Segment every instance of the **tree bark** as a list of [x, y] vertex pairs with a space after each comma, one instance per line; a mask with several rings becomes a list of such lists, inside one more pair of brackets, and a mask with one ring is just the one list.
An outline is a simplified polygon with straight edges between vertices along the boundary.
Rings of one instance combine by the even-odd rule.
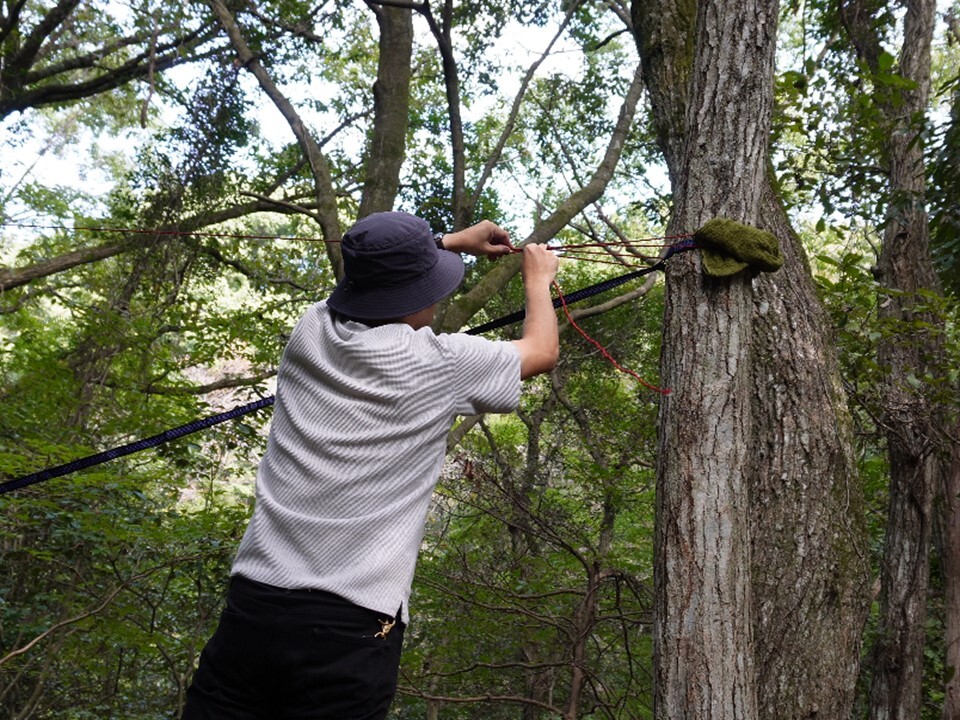
[[754, 449], [751, 472], [751, 515], [755, 648], [760, 718], [779, 719], [850, 718], [858, 674], [863, 630], [869, 607], [868, 591], [870, 575], [863, 499], [854, 458], [854, 439], [828, 321], [817, 298], [803, 248], [769, 182], [763, 191], [763, 225], [778, 237], [786, 263], [776, 274], [762, 275], [755, 280], [753, 364], [756, 376], [753, 401]]
[[[883, 392], [883, 423], [888, 447], [890, 478], [887, 524], [881, 573], [879, 634], [871, 655], [872, 676], [869, 717], [874, 720], [906, 720], [919, 717], [921, 711], [933, 498], [943, 471], [937, 447], [937, 419], [944, 413], [924, 395], [922, 378], [937, 371], [942, 355], [938, 333], [916, 326], [920, 320], [930, 329], [943, 322], [915, 306], [928, 304], [921, 292], [942, 292], [930, 257], [928, 217], [924, 206], [925, 185], [923, 147], [917, 139], [929, 95], [931, 48], [936, 7], [935, 0], [913, 0], [906, 5], [899, 74], [914, 84], [892, 100], [881, 96], [877, 104], [885, 123], [885, 152], [889, 178], [889, 203], [877, 274], [881, 288], [880, 317], [893, 327], [902, 323], [902, 331], [886, 333], [878, 352], [881, 365], [889, 370]], [[861, 57], [871, 62], [869, 50], [860, 49]]]
[[392, 209], [398, 192], [400, 171], [405, 155], [410, 103], [411, 62], [413, 42], [412, 10], [372, 4], [380, 30], [378, 72], [373, 88], [374, 100], [374, 124], [367, 152], [366, 177], [358, 217]]
[[944, 478], [941, 529], [942, 540], [941, 562], [945, 599], [945, 671], [947, 675], [942, 720], [957, 720], [960, 716], [960, 439], [960, 423], [954, 426], [955, 435], [950, 454], [950, 463]]
[[[754, 382], [750, 359], [753, 293], [746, 273], [726, 280], [711, 280], [702, 274], [698, 256], [677, 256], [668, 268], [660, 382], [674, 392], [662, 401], [659, 422], [655, 548], [655, 715], [659, 718], [757, 718], [750, 565], [749, 467], [753, 436], [750, 393]], [[683, 109], [674, 101], [656, 111], [658, 131], [674, 185], [675, 206], [668, 235], [691, 231], [713, 217], [723, 215], [756, 225], [760, 215], [759, 191], [766, 179], [767, 141], [771, 119], [773, 58], [777, 4], [708, 0], [697, 4], [692, 45], [672, 44], [682, 56], [665, 57], [654, 86], [664, 91], [663, 79], [689, 76], [688, 94]], [[689, 14], [661, 16], [661, 43]], [[669, 2], [660, 11], [678, 12], [678, 5]], [[652, 46], [645, 44], [640, 51], [647, 57]]]
[[779, 239], [786, 263], [777, 274], [720, 281], [702, 277], [696, 252], [673, 258], [668, 271], [661, 383], [674, 391], [661, 405], [656, 540], [656, 713], [658, 718], [847, 718], [851, 712], [866, 603], [867, 569], [862, 507], [852, 452], [852, 437], [837, 366], [805, 257], [771, 184], [767, 159], [777, 4], [682, 0], [635, 0], [632, 11], [660, 146], [666, 158], [677, 205], [667, 234], [690, 232], [712, 217], [726, 215], [771, 231]]

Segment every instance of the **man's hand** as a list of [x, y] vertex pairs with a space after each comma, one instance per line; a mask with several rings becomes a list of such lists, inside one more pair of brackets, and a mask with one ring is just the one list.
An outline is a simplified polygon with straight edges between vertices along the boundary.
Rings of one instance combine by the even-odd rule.
[[522, 276], [525, 287], [537, 290], [543, 285], [550, 286], [556, 276], [559, 265], [559, 258], [544, 245], [533, 244], [523, 247], [523, 253]]
[[475, 225], [460, 231], [443, 235], [442, 242], [444, 249], [476, 256], [485, 256], [490, 259], [495, 259], [499, 256], [509, 254], [515, 251], [508, 234], [505, 230], [489, 220], [483, 220]]
[[521, 269], [526, 299], [526, 310], [522, 339], [513, 341], [519, 352], [521, 359], [521, 378], [525, 379], [535, 375], [551, 371], [556, 365], [559, 355], [558, 321], [552, 303], [550, 289], [560, 264], [557, 256], [544, 245], [526, 245], [523, 249], [523, 263]]

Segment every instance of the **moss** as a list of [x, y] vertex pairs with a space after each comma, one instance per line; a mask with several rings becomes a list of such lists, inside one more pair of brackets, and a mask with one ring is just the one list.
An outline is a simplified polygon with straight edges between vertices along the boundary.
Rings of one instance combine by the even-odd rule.
[[771, 233], [744, 224], [731, 219], [718, 217], [709, 221], [694, 234], [694, 240], [701, 249], [704, 272], [713, 277], [729, 277], [749, 267], [755, 271], [774, 272], [782, 266], [783, 259], [776, 237]]

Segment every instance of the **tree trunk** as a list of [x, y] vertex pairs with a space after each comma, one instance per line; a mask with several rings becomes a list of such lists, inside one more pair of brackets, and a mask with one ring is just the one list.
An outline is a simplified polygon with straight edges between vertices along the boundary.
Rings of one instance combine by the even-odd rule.
[[764, 195], [764, 226], [778, 237], [786, 263], [777, 273], [756, 278], [753, 360], [756, 376], [753, 410], [755, 439], [751, 486], [755, 651], [761, 719], [849, 719], [855, 696], [864, 626], [868, 612], [869, 565], [863, 500], [857, 473], [852, 429], [827, 319], [819, 303], [802, 246], [790, 226], [782, 206], [768, 182]]
[[[660, 718], [755, 718], [757, 714], [750, 571], [749, 468], [753, 438], [751, 393], [754, 382], [750, 359], [753, 296], [750, 279], [745, 273], [727, 280], [711, 280], [702, 275], [698, 256], [689, 254], [675, 258], [668, 269], [661, 382], [674, 391], [660, 405], [655, 543], [655, 715]], [[673, 179], [676, 205], [668, 234], [687, 232], [720, 215], [757, 225], [762, 187], [766, 177], [767, 145], [771, 116], [773, 58], [777, 4], [715, 0], [697, 4], [689, 91], [681, 129], [657, 124]], [[685, 59], [665, 58], [665, 66], [682, 67]], [[669, 119], [676, 121], [681, 115], [674, 108]]]
[[[949, 468], [944, 477], [942, 512], [941, 565], [945, 598], [945, 640], [946, 651], [945, 664], [946, 682], [942, 720], [958, 720], [960, 716], [960, 441], [955, 440], [951, 449]], [[954, 429], [954, 438], [960, 438], [960, 424], [955, 424]]]
[[378, 72], [373, 88], [375, 113], [372, 135], [367, 154], [366, 178], [358, 216], [363, 217], [372, 213], [392, 209], [399, 187], [399, 176], [405, 153], [409, 114], [411, 70], [413, 36], [412, 10], [374, 5], [380, 30]]
[[887, 124], [885, 150], [889, 167], [889, 201], [883, 245], [878, 264], [878, 278], [881, 288], [880, 317], [899, 329], [882, 339], [878, 358], [888, 372], [883, 395], [883, 420], [890, 462], [890, 482], [887, 526], [881, 570], [880, 618], [877, 641], [873, 649], [870, 719], [908, 720], [919, 717], [921, 709], [932, 504], [942, 470], [937, 450], [936, 419], [943, 412], [924, 396], [920, 378], [937, 371], [941, 352], [938, 334], [914, 325], [921, 320], [931, 329], [942, 321], [914, 307], [928, 302], [917, 292], [941, 290], [930, 256], [928, 219], [924, 206], [925, 177], [922, 143], [916, 141], [920, 127], [917, 121], [926, 108], [930, 83], [930, 54], [936, 5], [934, 0], [916, 0], [907, 4], [900, 75], [916, 84], [892, 101], [879, 103]]
[[778, 274], [717, 280], [702, 276], [697, 252], [674, 257], [668, 270], [661, 384], [673, 390], [661, 407], [656, 540], [656, 714], [658, 718], [848, 718], [852, 707], [866, 603], [867, 568], [862, 507], [853, 459], [851, 430], [832, 347], [804, 254], [769, 181], [767, 159], [777, 14], [777, 4], [682, 0], [635, 0], [633, 16], [661, 148], [667, 159], [676, 205], [668, 235], [689, 232], [721, 214], [767, 229], [779, 238], [786, 262]]

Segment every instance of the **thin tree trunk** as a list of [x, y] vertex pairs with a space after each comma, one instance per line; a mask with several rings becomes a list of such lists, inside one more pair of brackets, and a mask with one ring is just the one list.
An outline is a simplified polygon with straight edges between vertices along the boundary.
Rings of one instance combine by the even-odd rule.
[[358, 215], [363, 217], [372, 213], [392, 209], [398, 192], [400, 171], [405, 155], [409, 115], [411, 68], [413, 37], [412, 10], [372, 4], [380, 29], [378, 70], [373, 89], [374, 99], [374, 121], [371, 140], [367, 152], [366, 178]]
[[945, 597], [945, 669], [947, 677], [942, 720], [960, 720], [960, 439], [960, 423], [954, 427], [955, 437], [951, 450], [949, 467], [944, 476], [942, 515], [942, 543], [941, 564]]
[[932, 503], [942, 471], [937, 445], [936, 419], [943, 413], [923, 395], [920, 382], [910, 382], [935, 371], [941, 354], [937, 334], [912, 325], [922, 319], [931, 328], [939, 321], [914, 307], [927, 302], [918, 292], [941, 292], [930, 256], [928, 220], [924, 205], [925, 180], [922, 142], [917, 142], [920, 125], [916, 122], [927, 106], [930, 82], [930, 54], [936, 5], [934, 0], [913, 0], [907, 4], [899, 74], [916, 84], [903, 92], [898, 101], [880, 104], [888, 125], [886, 151], [889, 168], [889, 206], [883, 246], [878, 263], [878, 277], [882, 290], [879, 315], [890, 323], [905, 323], [904, 331], [888, 334], [881, 343], [878, 359], [888, 370], [883, 399], [883, 418], [890, 463], [890, 483], [886, 533], [881, 571], [880, 616], [877, 641], [873, 649], [869, 715], [872, 720], [911, 720], [920, 717], [929, 578]]

